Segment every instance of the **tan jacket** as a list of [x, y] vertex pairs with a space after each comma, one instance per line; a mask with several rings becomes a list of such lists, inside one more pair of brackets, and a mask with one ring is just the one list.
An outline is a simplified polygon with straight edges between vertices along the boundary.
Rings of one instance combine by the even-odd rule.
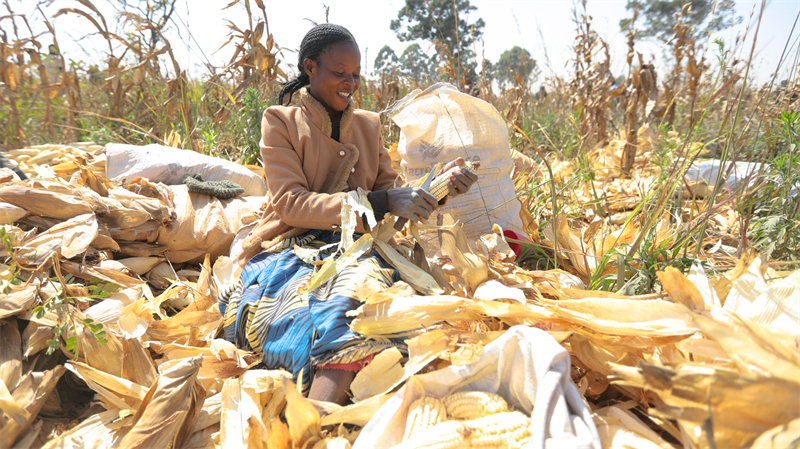
[[[338, 229], [341, 224], [341, 206], [346, 185], [352, 191], [359, 187], [367, 191], [388, 189], [400, 185], [401, 179], [391, 167], [391, 160], [383, 144], [380, 119], [377, 113], [354, 109], [351, 101], [341, 118], [339, 142], [331, 138], [332, 126], [328, 113], [321, 104], [303, 88], [296, 106], [271, 106], [264, 112], [262, 123], [261, 156], [270, 197], [263, 216], [243, 245], [243, 251], [237, 262], [242, 266], [254, 255], [283, 239], [300, 234], [310, 229]], [[366, 232], [359, 221], [357, 232]]]

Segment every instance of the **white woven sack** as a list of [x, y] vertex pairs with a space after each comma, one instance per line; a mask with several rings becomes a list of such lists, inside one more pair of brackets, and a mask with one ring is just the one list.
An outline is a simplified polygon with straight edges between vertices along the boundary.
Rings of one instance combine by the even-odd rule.
[[461, 92], [448, 83], [438, 83], [423, 91], [415, 90], [397, 103], [389, 112], [389, 116], [401, 129], [398, 151], [402, 158], [401, 166], [407, 181], [416, 180], [427, 174], [436, 162], [446, 163], [460, 157], [472, 161], [480, 162], [479, 179], [467, 194], [448, 199], [447, 204], [434, 213], [428, 221], [432, 224], [436, 224], [440, 215], [450, 212], [463, 226], [468, 239], [472, 244], [482, 235], [490, 232], [493, 224], [524, 234], [519, 214], [520, 204], [515, 197], [514, 183], [510, 175], [513, 170], [507, 127], [502, 117], [492, 105], [480, 99]]
[[159, 182], [169, 185], [181, 185], [185, 177], [200, 174], [205, 181], [229, 180], [238, 184], [245, 189], [244, 196], [262, 196], [266, 194], [266, 187], [261, 177], [245, 167], [233, 162], [205, 155], [192, 151], [154, 144], [142, 146], [119, 144], [109, 144], [105, 146], [106, 156], [106, 177], [125, 183], [139, 177], [146, 178], [152, 182]]

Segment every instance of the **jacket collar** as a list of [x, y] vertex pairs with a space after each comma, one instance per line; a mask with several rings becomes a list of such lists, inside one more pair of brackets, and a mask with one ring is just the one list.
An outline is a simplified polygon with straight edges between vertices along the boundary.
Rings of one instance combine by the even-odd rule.
[[[328, 113], [324, 106], [311, 95], [308, 91], [308, 87], [303, 87], [300, 92], [300, 104], [304, 106], [310, 118], [321, 130], [326, 135], [332, 137], [332, 124]], [[339, 142], [345, 143], [351, 126], [354, 108], [354, 102], [351, 100], [344, 111], [340, 120]]]

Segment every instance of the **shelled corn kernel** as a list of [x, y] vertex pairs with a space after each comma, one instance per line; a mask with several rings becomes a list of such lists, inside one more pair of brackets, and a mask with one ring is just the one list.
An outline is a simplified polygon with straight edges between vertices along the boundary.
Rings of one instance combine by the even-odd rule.
[[406, 422], [406, 426], [404, 436], [405, 440], [420, 432], [432, 427], [441, 422], [447, 419], [445, 407], [439, 399], [432, 397], [425, 396], [415, 401], [411, 404]]
[[509, 410], [506, 402], [500, 395], [479, 391], [466, 391], [452, 394], [444, 398], [443, 402], [448, 416], [455, 419], [473, 419]]

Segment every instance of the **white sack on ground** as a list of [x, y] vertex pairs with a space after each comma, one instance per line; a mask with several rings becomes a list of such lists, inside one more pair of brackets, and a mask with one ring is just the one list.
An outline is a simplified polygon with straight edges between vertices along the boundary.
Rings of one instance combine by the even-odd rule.
[[353, 449], [389, 448], [399, 444], [402, 440], [408, 408], [412, 402], [423, 394], [416, 385], [422, 386], [425, 394], [441, 398], [453, 392], [466, 391], [484, 391], [499, 394], [507, 400], [509, 406], [531, 414], [531, 431], [534, 448], [601, 448], [597, 430], [589, 411], [570, 378], [570, 354], [545, 331], [525, 326], [513, 326], [501, 337], [485, 346], [483, 354], [477, 362], [468, 365], [452, 366], [416, 377], [417, 382], [409, 381], [383, 405], [364, 428], [355, 443]]
[[430, 216], [429, 223], [436, 223], [439, 216], [449, 213], [461, 221], [469, 241], [474, 242], [482, 235], [491, 232], [492, 224], [498, 224], [504, 229], [524, 234], [519, 216], [520, 204], [515, 197], [514, 183], [510, 176], [514, 168], [508, 136], [508, 130], [503, 118], [491, 104], [459, 91], [452, 84], [438, 83], [423, 91], [415, 90], [395, 105], [389, 113], [389, 117], [402, 129], [397, 149], [402, 158], [401, 166], [407, 181], [417, 180], [428, 173], [437, 162], [447, 163], [459, 157], [482, 164], [478, 170], [479, 180], [471, 189], [469, 193], [448, 199], [447, 204]]
[[762, 262], [760, 257], [755, 259], [747, 271], [734, 281], [730, 292], [727, 297], [723, 308], [740, 316], [770, 327], [778, 328], [793, 335], [800, 341], [800, 271], [796, 271], [787, 277], [773, 281], [769, 284], [762, 274]]
[[157, 243], [168, 248], [166, 255], [172, 263], [192, 262], [201, 263], [206, 253], [210, 254], [212, 260], [229, 253], [231, 243], [241, 227], [257, 219], [255, 213], [264, 201], [264, 197], [242, 197], [226, 200], [222, 200], [203, 194], [188, 192], [187, 186], [170, 186], [174, 196], [176, 219], [160, 228]]
[[140, 177], [146, 178], [152, 182], [159, 182], [169, 185], [180, 185], [186, 177], [199, 174], [207, 181], [230, 180], [244, 188], [244, 195], [253, 196], [262, 196], [266, 194], [266, 187], [261, 177], [245, 167], [233, 162], [208, 156], [192, 151], [154, 144], [142, 146], [119, 144], [109, 144], [105, 146], [106, 158], [106, 178], [125, 183]]
[[[723, 171], [722, 176], [723, 186], [731, 190], [738, 187], [741, 183], [747, 181], [749, 176], [748, 188], [756, 185], [759, 181], [759, 176], [770, 175], [770, 167], [762, 167], [762, 163], [750, 162], [743, 162], [739, 161], [734, 163], [730, 162], [726, 162], [723, 166]], [[686, 181], [694, 181], [703, 180], [709, 185], [715, 185], [717, 181], [721, 164], [721, 160], [706, 160], [696, 161], [686, 170], [685, 177]], [[800, 191], [800, 183], [794, 185], [790, 191], [789, 196], [791, 198], [795, 197]]]

